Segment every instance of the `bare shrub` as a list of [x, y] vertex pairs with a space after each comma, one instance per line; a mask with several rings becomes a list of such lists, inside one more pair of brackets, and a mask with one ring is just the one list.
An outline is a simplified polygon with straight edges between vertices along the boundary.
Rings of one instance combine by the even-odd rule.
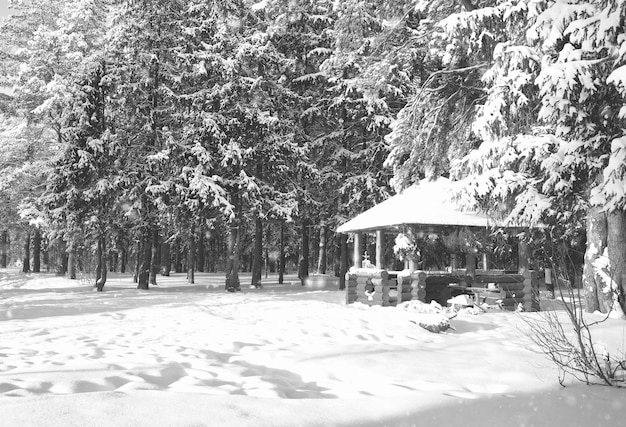
[[555, 302], [559, 310], [552, 307], [531, 315], [522, 313], [521, 317], [529, 329], [529, 336], [543, 354], [558, 367], [558, 380], [563, 387], [568, 376], [587, 384], [600, 384], [618, 387], [626, 387], [626, 356], [623, 351], [611, 354], [608, 349], [594, 340], [591, 328], [606, 321], [610, 316], [610, 311], [600, 320], [590, 321], [584, 317], [583, 297], [581, 299], [581, 290], [571, 285], [568, 273], [571, 269], [564, 268], [567, 256], [552, 263], [554, 276], [560, 278], [555, 284]]

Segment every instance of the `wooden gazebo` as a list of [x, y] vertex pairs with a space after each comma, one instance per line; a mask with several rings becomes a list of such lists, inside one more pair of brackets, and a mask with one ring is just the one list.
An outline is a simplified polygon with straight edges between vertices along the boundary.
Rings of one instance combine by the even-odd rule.
[[[481, 268], [476, 270], [475, 254], [466, 254], [466, 268], [458, 269], [455, 253], [451, 257], [451, 265], [444, 271], [427, 271], [417, 269], [417, 263], [412, 259], [408, 260], [403, 271], [389, 271], [385, 269], [385, 233], [397, 234], [409, 230], [423, 234], [431, 233], [444, 234], [464, 227], [475, 233], [486, 233], [491, 229], [499, 227], [520, 230], [531, 226], [500, 222], [480, 212], [469, 212], [462, 209], [454, 198], [454, 183], [445, 178], [433, 180], [424, 180], [353, 218], [337, 229], [339, 233], [352, 234], [354, 242], [354, 265], [346, 275], [347, 303], [358, 301], [381, 305], [393, 305], [406, 300], [416, 299], [428, 302], [433, 299], [445, 305], [448, 298], [456, 293], [468, 293], [479, 299], [489, 298], [501, 305], [511, 307], [523, 306], [527, 310], [538, 310], [537, 274], [530, 267], [530, 261], [526, 244], [522, 241], [518, 241], [518, 271], [493, 270], [489, 268], [488, 253], [482, 253]], [[363, 266], [363, 235], [367, 233], [376, 233], [375, 265]]]

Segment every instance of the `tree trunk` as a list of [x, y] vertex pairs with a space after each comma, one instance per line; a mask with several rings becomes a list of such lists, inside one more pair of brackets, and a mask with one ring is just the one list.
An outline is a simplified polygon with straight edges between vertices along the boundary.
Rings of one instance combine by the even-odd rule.
[[264, 261], [265, 277], [267, 280], [268, 276], [268, 269], [270, 269], [269, 252], [269, 244], [271, 236], [271, 233], [270, 224], [268, 224], [265, 237], [264, 252]]
[[23, 267], [22, 272], [27, 273], [31, 272], [30, 259], [30, 245], [31, 235], [30, 230], [26, 233], [26, 237], [24, 243], [23, 265]]
[[182, 250], [179, 239], [176, 239], [175, 246], [175, 273], [182, 273], [183, 271]]
[[42, 260], [46, 267], [46, 272], [49, 272], [50, 268], [49, 257], [49, 249], [50, 247], [48, 238], [44, 238], [42, 242]]
[[68, 278], [72, 280], [75, 280], [77, 276], [76, 259], [76, 251], [73, 246], [74, 245], [71, 245], [69, 250], [68, 259]]
[[66, 273], [65, 265], [66, 243], [62, 238], [57, 238], [56, 241], [57, 251], [56, 268], [55, 266], [56, 274], [63, 277]]
[[9, 237], [8, 230], [3, 230], [0, 236], [0, 268], [7, 268], [8, 263], [9, 241]]
[[257, 288], [257, 289], [262, 287], [261, 281], [262, 269], [262, 251], [263, 237], [262, 222], [260, 217], [255, 218], [255, 226], [254, 249], [252, 264], [252, 281], [251, 283], [252, 287]]
[[124, 240], [120, 249], [120, 273], [125, 275], [126, 271], [128, 254], [128, 251], [126, 246], [126, 242]]
[[298, 276], [301, 281], [301, 285], [304, 286], [307, 279], [309, 275], [309, 236], [308, 221], [303, 219], [301, 230], [301, 248], [300, 255], [298, 272]]
[[226, 278], [225, 289], [230, 292], [241, 291], [238, 273], [239, 267], [239, 243], [240, 237], [237, 223], [230, 225], [228, 239], [228, 255], [226, 271]]
[[622, 210], [617, 210], [607, 214], [607, 242], [608, 256], [610, 260], [611, 276], [613, 280], [615, 288], [614, 290], [617, 294], [617, 300], [621, 307], [623, 312], [626, 312], [625, 290], [626, 284], [626, 212]]
[[284, 281], [285, 261], [285, 241], [284, 224], [285, 223], [281, 222], [280, 227], [280, 237], [279, 248], [278, 271], [278, 283], [282, 285]]
[[348, 243], [347, 245], [348, 235], [346, 234], [341, 234], [338, 236], [340, 248], [340, 257], [339, 280], [339, 289], [344, 290], [346, 286], [346, 274], [348, 270]]
[[152, 258], [152, 227], [145, 227], [142, 233], [142, 240], [140, 256], [140, 262], [138, 274], [138, 289], [142, 289], [146, 290], [149, 289], [149, 283]]
[[318, 274], [326, 274], [327, 264], [327, 228], [325, 225], [321, 225], [320, 229], [319, 242], [318, 270]]
[[33, 267], [32, 269], [34, 273], [40, 273], [41, 269], [41, 232], [37, 227], [34, 231], [33, 240]]
[[171, 268], [171, 250], [170, 243], [164, 241], [161, 246], [161, 275], [166, 276], [170, 276]]
[[189, 233], [187, 260], [187, 279], [188, 283], [193, 284], [195, 283], [195, 272], [196, 254], [195, 231], [193, 225]]
[[107, 280], [107, 270], [108, 272], [107, 263], [107, 257], [106, 238], [104, 234], [101, 234], [98, 240], [98, 252], [99, 258], [98, 262], [99, 270], [97, 274], [98, 279], [96, 281], [96, 288], [98, 292], [102, 292]]
[[152, 237], [150, 247], [151, 256], [149, 281], [150, 285], [157, 286], [157, 281], [156, 277], [160, 267], [160, 260], [158, 259], [159, 245], [159, 231], [158, 227], [154, 226], [151, 231], [151, 235]]
[[[587, 219], [587, 242], [583, 272], [584, 280], [584, 289], [586, 308], [588, 312], [600, 311], [606, 313], [610, 310], [613, 304], [613, 298], [611, 292], [605, 292], [610, 288], [609, 284], [604, 276], [603, 265], [609, 266], [607, 260], [604, 256], [607, 248], [607, 237], [608, 227], [606, 215], [601, 207], [591, 206], [589, 212]], [[558, 278], [555, 278], [556, 282], [558, 286]]]
[[198, 272], [204, 272], [205, 254], [205, 248], [204, 229], [202, 225], [199, 230], [198, 240], [197, 245], [197, 255], [196, 259], [197, 269]]
[[140, 236], [140, 240], [137, 241], [136, 247], [134, 275], [134, 283], [138, 283], [140, 269], [141, 265], [142, 255], [142, 247], [141, 240], [142, 236]]

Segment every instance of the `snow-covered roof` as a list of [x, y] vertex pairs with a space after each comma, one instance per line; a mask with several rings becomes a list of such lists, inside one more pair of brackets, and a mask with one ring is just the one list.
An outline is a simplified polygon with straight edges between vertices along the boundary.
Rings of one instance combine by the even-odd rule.
[[462, 210], [457, 202], [453, 201], [452, 181], [441, 177], [435, 180], [425, 179], [364, 212], [339, 227], [337, 231], [341, 233], [347, 233], [359, 231], [370, 231], [398, 227], [405, 225], [434, 226], [467, 226], [482, 227], [505, 226], [492, 218], [480, 212], [470, 212]]

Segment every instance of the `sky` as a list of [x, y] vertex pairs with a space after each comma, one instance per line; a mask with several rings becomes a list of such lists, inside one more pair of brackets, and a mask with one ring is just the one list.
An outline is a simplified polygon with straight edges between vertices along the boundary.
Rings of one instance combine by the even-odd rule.
[[0, 0], [0, 16], [3, 17], [8, 15], [8, 6], [9, 0]]

